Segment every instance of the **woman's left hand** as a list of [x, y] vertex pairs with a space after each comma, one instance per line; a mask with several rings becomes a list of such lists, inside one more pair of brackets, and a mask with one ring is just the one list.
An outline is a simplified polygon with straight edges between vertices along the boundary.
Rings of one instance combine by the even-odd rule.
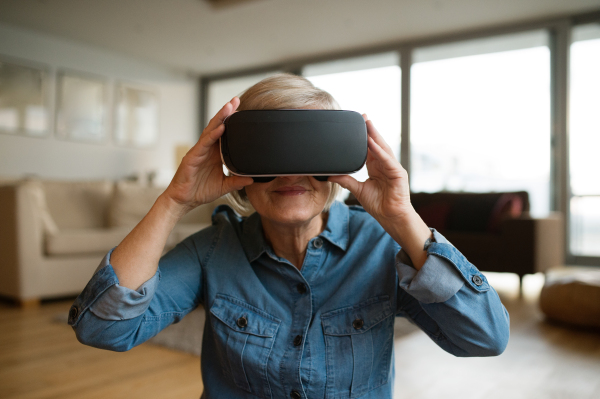
[[351, 192], [357, 199], [368, 213], [382, 224], [393, 220], [400, 219], [414, 211], [410, 201], [410, 192], [407, 172], [397, 160], [391, 149], [378, 132], [371, 121], [363, 113], [366, 123], [368, 138], [368, 152], [366, 164], [369, 177], [365, 182], [360, 182], [350, 176], [331, 176], [328, 181], [337, 183]]
[[403, 247], [410, 257], [415, 267], [419, 270], [425, 262], [427, 254], [423, 245], [431, 235], [431, 231], [415, 211], [410, 201], [410, 192], [408, 180], [408, 174], [395, 157], [391, 149], [377, 131], [371, 121], [363, 113], [366, 123], [368, 138], [368, 152], [366, 164], [369, 176], [365, 182], [359, 182], [351, 176], [331, 176], [328, 181], [337, 183], [351, 192], [357, 199], [368, 213], [375, 218], [391, 237]]

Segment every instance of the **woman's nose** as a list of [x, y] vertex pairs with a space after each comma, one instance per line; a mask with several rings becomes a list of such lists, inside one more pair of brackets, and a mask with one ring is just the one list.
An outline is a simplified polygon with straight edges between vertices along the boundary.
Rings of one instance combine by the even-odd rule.
[[306, 178], [308, 178], [308, 176], [304, 176], [297, 175], [293, 176], [281, 176], [277, 178], [282, 179], [288, 182], [294, 182], [302, 180]]

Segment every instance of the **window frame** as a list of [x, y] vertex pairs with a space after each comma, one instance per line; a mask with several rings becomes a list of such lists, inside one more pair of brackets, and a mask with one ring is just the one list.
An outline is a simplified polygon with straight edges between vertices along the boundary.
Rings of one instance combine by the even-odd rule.
[[570, 252], [570, 200], [568, 123], [569, 111], [569, 87], [571, 32], [574, 26], [592, 23], [600, 23], [600, 10], [589, 12], [558, 17], [532, 20], [527, 22], [501, 25], [491, 27], [431, 36], [413, 40], [398, 41], [382, 46], [373, 46], [347, 51], [335, 52], [325, 56], [300, 58], [278, 63], [228, 72], [202, 75], [199, 79], [199, 136], [211, 117], [207, 115], [208, 89], [210, 82], [244, 76], [275, 71], [281, 71], [300, 75], [305, 65], [338, 60], [395, 51], [399, 53], [401, 71], [401, 141], [400, 157], [402, 165], [410, 175], [410, 108], [412, 52], [417, 48], [536, 30], [545, 30], [549, 33], [550, 63], [551, 128], [550, 193], [550, 211], [561, 212], [564, 218], [564, 236], [565, 260], [567, 264], [600, 266], [600, 257], [588, 256], [576, 256]]

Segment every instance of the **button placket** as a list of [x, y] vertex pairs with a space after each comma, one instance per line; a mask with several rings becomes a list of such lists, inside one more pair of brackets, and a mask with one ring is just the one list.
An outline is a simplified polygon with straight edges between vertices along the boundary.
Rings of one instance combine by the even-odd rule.
[[309, 284], [295, 273], [299, 273], [306, 278], [305, 271], [313, 269], [319, 263], [321, 256], [320, 252], [314, 251], [311, 255], [312, 242], [308, 248], [307, 254], [301, 270], [294, 270], [295, 274], [290, 272], [289, 277], [293, 278], [293, 283], [290, 287], [292, 293], [296, 291], [297, 299], [294, 303], [291, 317], [293, 321], [290, 327], [287, 347], [284, 353], [284, 357], [287, 361], [280, 363], [280, 370], [281, 378], [285, 380], [283, 387], [291, 398], [305, 398], [304, 393], [301, 387], [303, 375], [307, 368], [296, 366], [303, 363], [307, 342], [305, 342], [312, 313], [312, 304]]
[[300, 272], [304, 277], [305, 280], [309, 283], [311, 282], [311, 278], [316, 274], [322, 265], [323, 261], [326, 257], [326, 249], [323, 240], [319, 237], [317, 237], [308, 245], [304, 261], [304, 263]]
[[282, 386], [291, 398], [305, 398], [303, 390], [296, 387], [302, 386], [302, 379], [305, 372], [309, 373], [316, 371], [308, 362], [309, 371], [305, 366], [297, 367], [298, 364], [305, 364], [303, 359], [308, 345], [306, 341], [312, 314], [312, 304], [310, 283], [311, 279], [318, 271], [321, 266], [325, 251], [323, 240], [318, 237], [309, 242], [303, 264], [300, 270], [296, 268], [285, 268], [284, 275], [291, 283], [289, 287], [290, 291], [296, 295], [292, 315], [292, 323], [289, 330], [289, 340], [283, 357], [288, 360], [280, 364], [280, 374], [282, 379], [286, 381]]

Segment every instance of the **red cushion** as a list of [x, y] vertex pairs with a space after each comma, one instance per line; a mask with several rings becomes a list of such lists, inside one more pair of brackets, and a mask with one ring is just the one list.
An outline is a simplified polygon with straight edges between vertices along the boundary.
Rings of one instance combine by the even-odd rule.
[[491, 214], [488, 226], [488, 231], [492, 233], [499, 233], [501, 224], [503, 220], [508, 219], [517, 218], [521, 216], [523, 211], [523, 202], [521, 197], [515, 194], [505, 193], [497, 201]]

